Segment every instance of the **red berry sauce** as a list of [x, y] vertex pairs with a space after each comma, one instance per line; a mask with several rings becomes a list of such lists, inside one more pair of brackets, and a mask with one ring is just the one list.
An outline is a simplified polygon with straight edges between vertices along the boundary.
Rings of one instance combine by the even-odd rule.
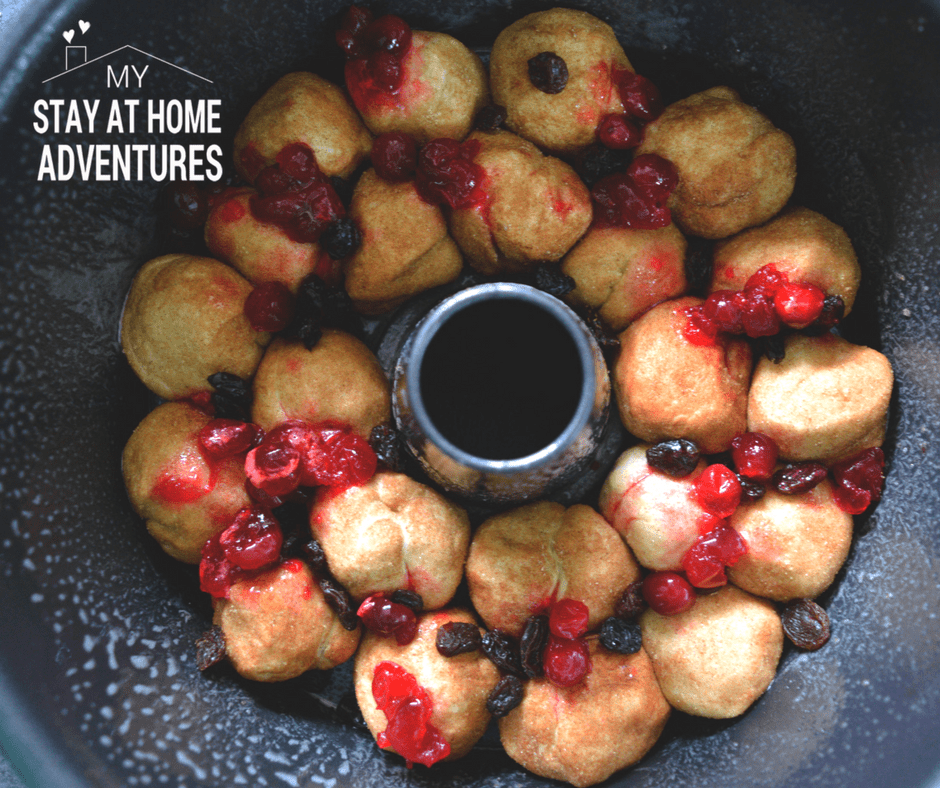
[[416, 179], [416, 188], [422, 199], [430, 204], [445, 204], [454, 209], [470, 208], [483, 202], [485, 197], [483, 189], [484, 171], [474, 160], [481, 146], [479, 140], [469, 139], [461, 143], [449, 138], [438, 138], [428, 142], [420, 151]]
[[379, 177], [389, 182], [403, 182], [409, 180], [414, 174], [417, 166], [418, 154], [417, 145], [413, 137], [403, 132], [390, 132], [379, 135], [373, 142], [371, 157], [372, 163]]
[[770, 437], [761, 433], [749, 432], [733, 438], [731, 452], [732, 459], [739, 474], [750, 479], [765, 480], [769, 479], [773, 474], [779, 452], [777, 445]]
[[834, 482], [833, 493], [837, 505], [849, 514], [855, 515], [863, 513], [871, 503], [880, 500], [885, 478], [884, 472], [885, 460], [882, 448], [869, 448], [847, 460], [835, 464], [829, 469]]
[[697, 501], [706, 512], [718, 518], [726, 518], [731, 516], [741, 501], [741, 485], [736, 474], [727, 466], [720, 464], [714, 464], [707, 467], [695, 482], [694, 494]]
[[252, 328], [257, 331], [270, 332], [282, 331], [289, 324], [293, 311], [294, 298], [287, 286], [280, 282], [263, 282], [252, 289], [246, 300], [244, 306], [244, 312]]
[[682, 566], [690, 583], [697, 588], [715, 588], [726, 584], [727, 580], [724, 569], [735, 564], [747, 551], [746, 544], [736, 530], [726, 523], [721, 523], [709, 533], [699, 538], [695, 544], [687, 551], [682, 560]]
[[363, 601], [358, 609], [357, 614], [365, 627], [371, 631], [384, 636], [394, 635], [398, 644], [402, 646], [406, 645], [413, 640], [417, 632], [417, 618], [414, 610], [406, 605], [393, 601], [383, 593], [377, 593], [369, 596]]
[[615, 173], [600, 179], [590, 191], [594, 205], [594, 223], [600, 228], [615, 227], [638, 229], [654, 229], [667, 226], [672, 222], [671, 213], [667, 205], [668, 199], [678, 184], [678, 175], [674, 165], [656, 154], [645, 154], [636, 157], [624, 173]]
[[643, 596], [648, 606], [655, 612], [664, 616], [675, 615], [686, 611], [692, 608], [696, 599], [695, 591], [689, 582], [677, 572], [662, 571], [652, 573], [643, 580], [642, 587]]
[[420, 763], [428, 767], [450, 755], [450, 746], [439, 729], [430, 722], [433, 710], [432, 701], [425, 689], [419, 685], [413, 675], [393, 662], [383, 661], [375, 667], [372, 684], [372, 693], [378, 709], [384, 713], [388, 721], [387, 729], [377, 735], [377, 742], [380, 747], [393, 749], [405, 759], [409, 767], [414, 763]]
[[597, 129], [597, 136], [601, 144], [610, 149], [617, 150], [625, 150], [637, 147], [642, 140], [642, 132], [640, 128], [623, 114], [609, 114], [603, 117]]

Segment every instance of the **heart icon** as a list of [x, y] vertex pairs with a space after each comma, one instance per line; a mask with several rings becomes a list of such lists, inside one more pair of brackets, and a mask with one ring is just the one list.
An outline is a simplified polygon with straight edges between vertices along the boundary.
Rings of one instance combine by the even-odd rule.
[[71, 42], [74, 36], [74, 29], [70, 29], [70, 30], [63, 32], [63, 36], [68, 43], [72, 43]]
[[83, 20], [79, 20], [78, 24], [82, 34], [86, 33], [90, 27], [90, 23]]

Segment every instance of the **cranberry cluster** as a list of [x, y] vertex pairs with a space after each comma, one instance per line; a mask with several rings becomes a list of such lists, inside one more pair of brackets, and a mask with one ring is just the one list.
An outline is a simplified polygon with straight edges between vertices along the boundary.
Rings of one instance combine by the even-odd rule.
[[227, 597], [232, 584], [250, 572], [270, 566], [279, 560], [283, 541], [282, 531], [279, 523], [268, 510], [258, 506], [242, 508], [236, 515], [232, 524], [225, 530], [210, 539], [203, 548], [199, 571], [201, 590], [217, 598]]
[[684, 335], [695, 344], [711, 344], [720, 332], [757, 338], [772, 336], [778, 333], [784, 325], [796, 329], [812, 327], [821, 331], [831, 329], [841, 318], [844, 311], [844, 304], [840, 296], [828, 296], [818, 287], [810, 283], [790, 282], [787, 275], [771, 263], [762, 267], [750, 277], [741, 291], [720, 290], [710, 294], [704, 303], [686, 310], [687, 322]]
[[568, 597], [554, 602], [549, 609], [549, 633], [543, 659], [545, 676], [556, 685], [565, 687], [577, 685], [587, 676], [592, 667], [585, 635], [588, 629], [589, 609], [583, 602]]
[[449, 138], [439, 138], [430, 141], [422, 147], [417, 161], [416, 188], [422, 199], [431, 204], [447, 204], [451, 209], [469, 208], [483, 200], [483, 169], [473, 161], [481, 146], [479, 140], [469, 139], [461, 143]]
[[672, 222], [671, 212], [667, 204], [670, 196], [678, 184], [678, 174], [672, 163], [656, 154], [644, 154], [636, 157], [623, 173], [613, 173], [598, 180], [590, 191], [594, 207], [594, 223], [598, 228], [614, 227], [638, 229], [655, 229], [667, 226]]
[[399, 91], [404, 81], [403, 61], [412, 44], [412, 30], [405, 21], [395, 15], [385, 15], [375, 19], [371, 11], [353, 4], [346, 13], [342, 25], [336, 34], [336, 41], [347, 57], [347, 84], [366, 84], [379, 91], [393, 94]]
[[411, 604], [396, 600], [396, 594], [375, 593], [369, 596], [361, 603], [357, 613], [364, 626], [371, 631], [383, 636], [394, 636], [398, 645], [403, 646], [411, 642], [417, 634], [417, 615], [421, 606], [420, 598]]
[[605, 147], [616, 150], [623, 150], [637, 147], [643, 139], [643, 126], [659, 117], [664, 108], [663, 102], [658, 88], [648, 79], [629, 70], [617, 68], [614, 72], [614, 77], [625, 112], [609, 114], [602, 118], [597, 129], [598, 139]]
[[438, 728], [430, 723], [433, 710], [432, 700], [424, 688], [420, 686], [414, 676], [399, 665], [389, 661], [383, 661], [376, 666], [372, 682], [372, 693], [377, 706], [386, 716], [388, 723], [385, 731], [378, 734], [377, 742], [380, 747], [392, 749], [406, 759], [407, 764], [420, 763], [428, 767], [450, 755], [450, 745]]

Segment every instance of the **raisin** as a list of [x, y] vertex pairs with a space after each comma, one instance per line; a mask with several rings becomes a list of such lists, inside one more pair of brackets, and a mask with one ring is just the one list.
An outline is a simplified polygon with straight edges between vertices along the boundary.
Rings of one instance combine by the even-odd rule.
[[712, 278], [713, 260], [713, 243], [705, 239], [701, 239], [689, 236], [685, 261], [685, 272], [691, 294], [699, 294], [704, 297]]
[[324, 596], [327, 603], [337, 616], [343, 627], [349, 631], [355, 630], [359, 621], [354, 603], [348, 592], [337, 582], [330, 577], [321, 577], [318, 581], [319, 587]]
[[330, 182], [337, 195], [346, 207], [350, 204], [354, 190], [355, 182], [353, 179], [346, 179], [335, 175], [330, 177]]
[[293, 316], [284, 333], [287, 338], [300, 340], [308, 350], [314, 348], [322, 335], [322, 327], [327, 326], [343, 329], [351, 333], [358, 333], [358, 324], [349, 296], [341, 286], [329, 286], [317, 274], [309, 274], [301, 283], [296, 296]]
[[423, 599], [419, 593], [406, 589], [399, 589], [391, 593], [390, 598], [392, 601], [410, 608], [416, 613], [420, 613], [423, 608]]
[[603, 324], [596, 312], [591, 312], [582, 316], [585, 323], [601, 350], [605, 352], [616, 352], [620, 347], [620, 342], [619, 335], [610, 332]]
[[626, 621], [633, 620], [646, 609], [647, 605], [642, 592], [642, 581], [636, 581], [625, 588], [615, 605], [614, 612], [616, 616]]
[[436, 646], [439, 653], [446, 657], [450, 657], [465, 653], [469, 653], [480, 649], [482, 645], [482, 639], [479, 628], [475, 624], [463, 622], [448, 622], [438, 628], [436, 636]]
[[474, 128], [481, 131], [488, 132], [494, 132], [501, 128], [507, 119], [507, 113], [506, 108], [500, 105], [490, 104], [481, 109], [477, 114], [474, 121]]
[[819, 462], [805, 462], [788, 466], [777, 471], [771, 479], [771, 484], [778, 492], [788, 495], [802, 494], [815, 488], [827, 475], [827, 468]]
[[497, 683], [486, 700], [486, 708], [493, 717], [502, 718], [519, 705], [523, 699], [524, 683], [516, 676], [504, 676]]
[[252, 391], [249, 383], [237, 375], [227, 372], [218, 372], [210, 375], [207, 379], [214, 391], [211, 397], [212, 404], [215, 410], [215, 417], [250, 422], [250, 413], [252, 398]]
[[646, 452], [647, 461], [650, 466], [674, 478], [682, 478], [688, 476], [694, 471], [700, 456], [700, 450], [694, 442], [686, 439], [673, 439], [660, 442], [650, 447]]
[[525, 676], [520, 662], [518, 644], [512, 636], [497, 628], [486, 632], [482, 637], [482, 648], [483, 652], [497, 668], [506, 673], [521, 677]]
[[313, 571], [319, 575], [329, 576], [329, 571], [324, 550], [319, 542], [314, 539], [310, 539], [302, 548], [306, 559]]
[[805, 650], [816, 650], [822, 647], [829, 640], [831, 632], [829, 617], [825, 610], [811, 599], [799, 599], [787, 603], [781, 615], [784, 632], [791, 641], [798, 647]]
[[552, 52], [546, 51], [540, 53], [528, 61], [528, 73], [531, 84], [542, 92], [553, 95], [561, 92], [566, 87], [569, 75], [566, 63], [563, 58]]
[[362, 239], [362, 235], [357, 225], [351, 218], [346, 217], [338, 219], [328, 226], [320, 238], [320, 242], [323, 248], [332, 259], [339, 260], [351, 256], [360, 246]]
[[633, 654], [639, 651], [642, 645], [641, 629], [638, 623], [625, 621], [621, 618], [613, 616], [608, 618], [602, 623], [599, 638], [602, 645], [609, 650], [621, 654]]
[[827, 332], [840, 322], [844, 316], [845, 308], [843, 299], [837, 295], [829, 295], [824, 298], [822, 310], [820, 314], [813, 323], [803, 331], [810, 336], [818, 336]]
[[535, 678], [542, 675], [544, 671], [543, 660], [544, 650], [548, 642], [549, 626], [549, 617], [543, 614], [531, 616], [527, 619], [520, 640], [520, 653], [521, 663], [524, 673], [530, 678]]
[[741, 498], [742, 502], [753, 502], [762, 498], [765, 494], [766, 490], [763, 484], [759, 482], [742, 476], [738, 473], [738, 478], [741, 488]]
[[386, 422], [373, 428], [369, 436], [369, 443], [376, 455], [379, 462], [391, 470], [402, 471], [404, 466], [404, 457], [398, 433], [394, 426]]
[[535, 287], [560, 299], [575, 289], [576, 285], [575, 280], [562, 272], [560, 264], [556, 263], [544, 263], [537, 266], [535, 270]]
[[778, 333], [774, 335], [761, 338], [758, 342], [761, 350], [761, 354], [765, 356], [775, 364], [781, 363], [785, 357], [785, 343], [783, 334]]
[[204, 671], [224, 659], [226, 655], [226, 647], [223, 631], [220, 626], [214, 625], [196, 640], [196, 662], [199, 670]]
[[597, 145], [592, 145], [577, 157], [574, 166], [576, 172], [589, 188], [603, 178], [626, 169], [632, 158], [628, 152], [610, 149]]

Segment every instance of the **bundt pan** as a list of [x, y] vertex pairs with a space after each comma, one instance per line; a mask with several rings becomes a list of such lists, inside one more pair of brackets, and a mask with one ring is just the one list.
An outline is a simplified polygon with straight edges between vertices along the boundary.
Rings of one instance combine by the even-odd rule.
[[[339, 2], [236, 0], [94, 0], [86, 2], [4, 4], [0, 21], [0, 219], [3, 229], [0, 336], [0, 744], [13, 769], [0, 763], [0, 779], [45, 788], [88, 786], [458, 786], [462, 788], [519, 788], [548, 784], [515, 766], [490, 732], [471, 758], [425, 770], [379, 752], [348, 706], [349, 672], [272, 687], [248, 684], [224, 669], [202, 676], [195, 667], [193, 641], [208, 627], [209, 613], [190, 572], [179, 569], [157, 549], [128, 505], [119, 473], [120, 450], [151, 402], [120, 354], [117, 330], [122, 301], [136, 267], [160, 251], [153, 206], [159, 186], [155, 180], [36, 180], [45, 144], [218, 142], [228, 154], [235, 129], [250, 105], [280, 74], [306, 67], [338, 81], [341, 69], [331, 37], [343, 7]], [[889, 466], [885, 496], [870, 516], [860, 518], [848, 565], [824, 600], [833, 621], [833, 640], [816, 654], [787, 650], [772, 688], [742, 718], [716, 723], [675, 714], [660, 742], [638, 767], [612, 777], [610, 786], [930, 786], [940, 784], [940, 253], [940, 4], [905, 0], [748, 0], [696, 1], [614, 0], [579, 4], [612, 24], [636, 68], [658, 83], [669, 101], [716, 84], [730, 84], [796, 139], [799, 167], [797, 201], [843, 225], [856, 246], [866, 279], [846, 334], [887, 353], [898, 376], [886, 450]], [[95, 133], [35, 131], [34, 102], [60, 98], [220, 98], [222, 133], [200, 137], [104, 132], [103, 110]], [[448, 31], [484, 53], [501, 27], [539, 6], [529, 2], [394, 0], [385, 5], [418, 27]], [[106, 65], [119, 77], [125, 63], [151, 66], [143, 82], [108, 87]], [[64, 31], [86, 50], [65, 57]]]

